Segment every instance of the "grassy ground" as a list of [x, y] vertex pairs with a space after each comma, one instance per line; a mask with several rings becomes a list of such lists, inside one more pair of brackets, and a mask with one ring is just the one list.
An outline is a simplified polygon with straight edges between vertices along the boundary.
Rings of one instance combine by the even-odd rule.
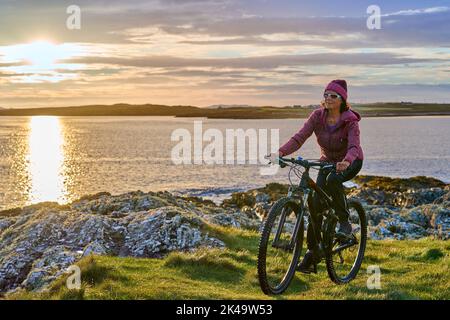
[[[225, 241], [229, 249], [223, 250], [200, 250], [194, 253], [172, 253], [163, 259], [146, 259], [90, 256], [77, 263], [82, 269], [82, 290], [66, 290], [64, 277], [54, 282], [49, 293], [40, 293], [20, 292], [8, 297], [12, 299], [450, 299], [450, 241], [441, 241], [430, 239], [411, 241], [369, 241], [364, 262], [358, 277], [348, 285], [337, 286], [329, 280], [324, 264], [320, 264], [318, 275], [309, 275], [297, 274], [288, 290], [282, 296], [268, 297], [261, 292], [257, 277], [256, 265], [259, 236], [257, 232], [218, 227], [210, 227], [209, 233]], [[381, 290], [369, 290], [366, 285], [369, 275], [366, 271], [369, 265], [379, 265], [381, 269]]]

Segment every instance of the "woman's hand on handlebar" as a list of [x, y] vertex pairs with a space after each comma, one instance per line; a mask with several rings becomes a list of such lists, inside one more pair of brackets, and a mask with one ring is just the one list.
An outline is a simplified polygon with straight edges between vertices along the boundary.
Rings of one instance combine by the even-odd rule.
[[344, 160], [344, 161], [336, 163], [336, 170], [338, 173], [341, 172], [345, 171], [350, 165], [350, 163], [349, 162]]
[[268, 160], [269, 160], [269, 164], [279, 164], [278, 158], [281, 158], [283, 155], [282, 151], [277, 153], [271, 153], [265, 156], [264, 158]]

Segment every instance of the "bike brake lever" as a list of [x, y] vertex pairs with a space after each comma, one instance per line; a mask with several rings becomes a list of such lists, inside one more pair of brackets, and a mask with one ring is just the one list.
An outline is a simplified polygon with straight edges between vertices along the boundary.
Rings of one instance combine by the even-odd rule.
[[288, 165], [283, 161], [279, 159], [281, 158], [276, 158], [278, 159], [278, 165], [281, 167], [279, 168], [284, 168]]

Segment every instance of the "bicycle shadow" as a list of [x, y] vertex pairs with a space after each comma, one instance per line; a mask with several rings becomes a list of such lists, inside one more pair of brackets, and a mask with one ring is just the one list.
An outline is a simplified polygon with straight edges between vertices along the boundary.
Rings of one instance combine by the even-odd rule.
[[[298, 277], [300, 276], [298, 275], [295, 275], [289, 287], [286, 291], [285, 293], [294, 294], [298, 293], [302, 293], [310, 290], [311, 288], [310, 283], [307, 281]], [[308, 276], [306, 275], [300, 275], [301, 277]]]

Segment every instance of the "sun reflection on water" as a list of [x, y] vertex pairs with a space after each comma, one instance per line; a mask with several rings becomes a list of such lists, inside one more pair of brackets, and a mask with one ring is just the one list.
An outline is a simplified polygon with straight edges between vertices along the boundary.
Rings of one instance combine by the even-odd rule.
[[59, 117], [49, 116], [38, 116], [30, 118], [29, 127], [29, 137], [28, 168], [30, 180], [30, 185], [28, 197], [29, 204], [47, 201], [55, 201], [61, 203], [67, 202], [67, 191], [64, 182], [64, 151], [63, 147], [64, 141], [61, 123]]

